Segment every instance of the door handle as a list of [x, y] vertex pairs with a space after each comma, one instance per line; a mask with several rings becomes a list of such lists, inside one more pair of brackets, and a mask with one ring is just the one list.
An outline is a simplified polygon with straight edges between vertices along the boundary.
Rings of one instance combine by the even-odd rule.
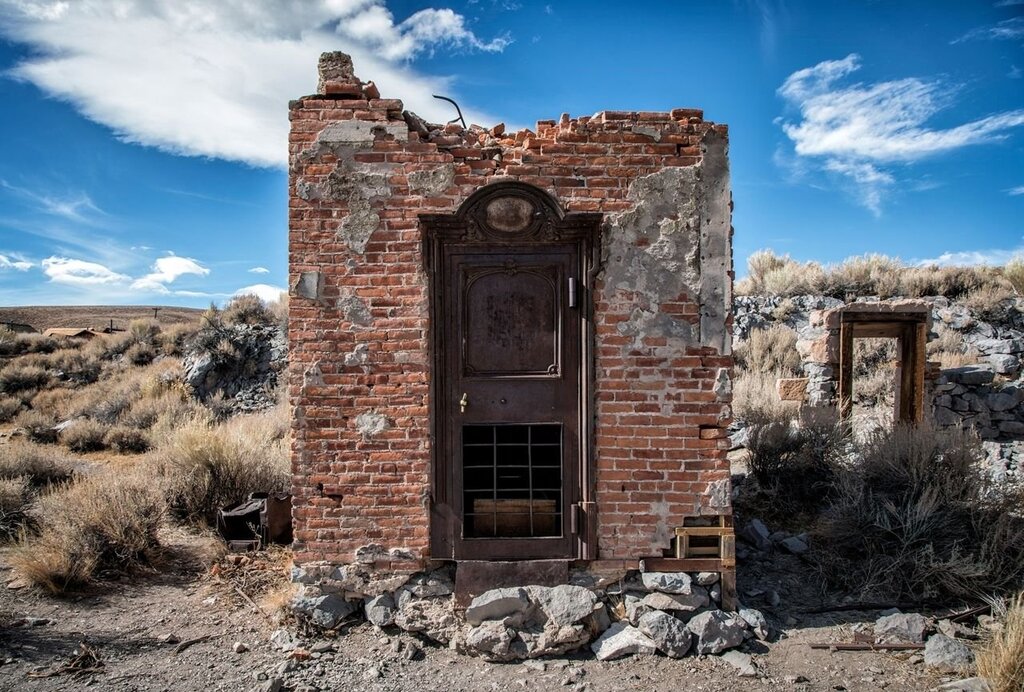
[[465, 413], [467, 407], [469, 402], [467, 393], [464, 392], [461, 398], [458, 403], [459, 403], [461, 413]]

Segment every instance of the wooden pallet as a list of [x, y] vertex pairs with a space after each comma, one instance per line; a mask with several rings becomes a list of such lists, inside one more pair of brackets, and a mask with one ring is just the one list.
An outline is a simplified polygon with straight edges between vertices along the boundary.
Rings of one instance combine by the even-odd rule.
[[684, 517], [684, 526], [675, 529], [675, 554], [678, 559], [706, 557], [719, 558], [724, 566], [735, 567], [735, 536], [731, 515], [722, 515], [714, 517]]

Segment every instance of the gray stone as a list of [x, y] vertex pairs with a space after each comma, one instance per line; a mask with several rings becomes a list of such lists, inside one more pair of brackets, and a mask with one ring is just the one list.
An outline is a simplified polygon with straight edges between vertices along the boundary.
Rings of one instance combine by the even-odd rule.
[[591, 644], [591, 649], [599, 661], [610, 660], [633, 654], [655, 654], [658, 648], [651, 639], [637, 628], [622, 622], [612, 624], [596, 641]]
[[695, 583], [701, 586], [709, 586], [718, 582], [720, 578], [720, 574], [717, 572], [701, 572], [692, 576]]
[[991, 367], [984, 365], [977, 365], [975, 366], [965, 366], [957, 368], [948, 369], [942, 372], [950, 381], [966, 385], [975, 385], [990, 384], [994, 378], [994, 372]]
[[1002, 375], [1013, 375], [1020, 371], [1021, 367], [1021, 361], [1016, 355], [1008, 354], [994, 354], [986, 357], [986, 361], [990, 364], [995, 372]]
[[985, 402], [990, 410], [998, 412], [1010, 410], [1018, 404], [1018, 397], [1013, 394], [998, 392], [992, 392], [986, 397]]
[[473, 599], [465, 613], [465, 620], [476, 627], [486, 620], [498, 620], [513, 615], [525, 612], [530, 606], [530, 601], [526, 590], [520, 587], [490, 590]]
[[395, 617], [397, 613], [397, 608], [393, 598], [390, 594], [384, 594], [374, 597], [364, 599], [364, 607], [366, 618], [370, 623], [379, 627], [386, 627], [394, 624]]
[[999, 423], [999, 429], [1003, 434], [1014, 436], [1024, 435], [1024, 422], [1016, 421], [1003, 421]]
[[455, 616], [451, 597], [423, 599], [416, 599], [407, 591], [402, 592], [408, 596], [402, 601], [395, 619], [394, 624], [405, 631], [412, 632], [420, 632], [442, 644], [448, 644], [459, 628], [459, 623]]
[[357, 326], [368, 326], [372, 324], [373, 318], [365, 302], [357, 296], [353, 295], [346, 295], [339, 298], [337, 302], [337, 306], [341, 311], [346, 320]]
[[569, 585], [561, 585], [552, 588], [540, 587], [530, 588], [534, 599], [549, 620], [559, 626], [568, 626], [581, 622], [593, 613], [598, 600], [593, 591], [584, 587]]
[[711, 610], [697, 614], [687, 623], [687, 627], [697, 638], [696, 650], [698, 654], [717, 654], [728, 649], [739, 646], [745, 639], [746, 624], [741, 618], [730, 615], [720, 610]]
[[466, 637], [466, 644], [493, 660], [514, 660], [522, 656], [512, 651], [512, 645], [516, 638], [515, 631], [507, 627], [502, 622], [493, 620], [484, 622], [470, 630]]
[[628, 621], [633, 625], [637, 625], [640, 617], [651, 610], [651, 607], [645, 604], [643, 599], [632, 594], [626, 594], [623, 598], [623, 603]]
[[794, 536], [781, 540], [780, 544], [786, 551], [795, 555], [799, 555], [807, 552], [808, 546], [801, 538]]
[[652, 611], [643, 615], [639, 620], [638, 629], [653, 641], [659, 651], [671, 658], [683, 658], [692, 646], [692, 635], [683, 622], [672, 616], [660, 611]]
[[876, 643], [924, 643], [924, 634], [928, 625], [928, 619], [918, 613], [896, 613], [878, 618], [874, 624], [874, 632]]
[[314, 599], [312, 604], [301, 603], [307, 599], [300, 599], [295, 608], [308, 615], [312, 624], [325, 629], [333, 629], [339, 625], [356, 610], [356, 606], [342, 597], [332, 594], [327, 594]]
[[935, 634], [927, 640], [924, 652], [924, 662], [928, 666], [944, 673], [954, 673], [966, 671], [973, 662], [973, 655], [971, 651], [963, 642], [942, 634]]
[[276, 677], [268, 680], [260, 684], [257, 688], [260, 692], [279, 692], [282, 690], [284, 683], [282, 679]]
[[737, 669], [739, 677], [757, 677], [758, 671], [750, 655], [734, 650], [725, 652], [721, 657], [723, 661], [728, 663]]
[[421, 574], [411, 577], [405, 586], [414, 595], [421, 598], [451, 595], [454, 591], [454, 584], [446, 570], [436, 570], [427, 574]]
[[272, 648], [286, 652], [294, 650], [298, 645], [298, 641], [286, 628], [279, 628], [272, 633], [269, 638], [269, 642]]
[[391, 137], [400, 141], [408, 140], [408, 126], [404, 124], [371, 121], [351, 120], [341, 120], [332, 122], [319, 132], [316, 140], [318, 144], [335, 145], [343, 145], [353, 147], [370, 147], [378, 136]]
[[655, 610], [672, 611], [693, 611], [708, 606], [710, 601], [707, 590], [702, 587], [693, 586], [690, 594], [668, 594], [655, 592], [647, 595], [642, 599], [641, 604]]
[[767, 640], [770, 635], [770, 627], [765, 617], [761, 611], [749, 608], [740, 608], [738, 614], [747, 624], [759, 640]]
[[770, 539], [771, 532], [767, 528], [760, 520], [755, 518], [746, 524], [740, 532], [740, 537], [751, 545], [761, 550], [768, 550], [772, 545]]
[[937, 406], [934, 410], [934, 416], [937, 424], [941, 426], [950, 426], [958, 424], [962, 419], [959, 415], [947, 408]]
[[323, 279], [322, 274], [318, 271], [300, 272], [293, 288], [294, 295], [315, 301], [321, 298], [323, 287]]
[[649, 590], [663, 593], [680, 594], [690, 594], [692, 587], [692, 581], [690, 575], [684, 572], [645, 572], [640, 576], [644, 587]]

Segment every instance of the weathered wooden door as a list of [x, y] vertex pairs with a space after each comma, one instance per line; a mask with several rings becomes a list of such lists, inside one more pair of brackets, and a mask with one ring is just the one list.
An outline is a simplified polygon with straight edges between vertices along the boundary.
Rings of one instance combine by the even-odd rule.
[[589, 494], [589, 276], [590, 256], [582, 235], [556, 233], [552, 225], [525, 233], [543, 217], [529, 196], [496, 196], [504, 208], [485, 213], [473, 232], [434, 240], [432, 273], [434, 464], [432, 523], [432, 555], [437, 558], [474, 559], [579, 558], [587, 541], [582, 504]]

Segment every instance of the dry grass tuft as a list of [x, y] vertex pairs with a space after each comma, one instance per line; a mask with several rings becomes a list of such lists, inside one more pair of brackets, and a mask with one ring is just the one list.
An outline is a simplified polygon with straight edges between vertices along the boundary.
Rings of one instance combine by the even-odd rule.
[[1005, 320], [1014, 306], [1014, 297], [1013, 290], [1005, 284], [992, 284], [975, 289], [965, 296], [961, 302], [983, 320], [991, 322]]
[[289, 469], [287, 447], [287, 428], [280, 424], [280, 415], [272, 413], [240, 416], [221, 424], [211, 425], [208, 419], [194, 419], [181, 426], [160, 446], [157, 454], [158, 464], [169, 505], [175, 514], [187, 520], [212, 522], [217, 508], [245, 499], [251, 492], [267, 492], [283, 490], [289, 486]]
[[978, 673], [988, 680], [993, 692], [1019, 692], [1024, 689], [1024, 593], [1020, 593], [1011, 602], [1002, 628], [991, 636], [976, 654], [976, 662]]
[[5, 423], [14, 419], [22, 409], [23, 403], [21, 398], [4, 396], [0, 398], [0, 423]]
[[11, 555], [11, 564], [30, 582], [51, 592], [58, 593], [88, 582], [100, 571], [126, 572], [151, 561], [159, 545], [157, 534], [165, 511], [162, 499], [149, 481], [141, 477], [107, 474], [97, 474], [86, 477], [63, 490], [40, 498], [31, 513], [38, 527], [37, 532], [25, 536]]
[[107, 447], [104, 439], [109, 430], [108, 426], [94, 420], [82, 419], [74, 422], [60, 432], [60, 440], [69, 450], [80, 453], [84, 453], [103, 450]]
[[44, 446], [22, 441], [13, 441], [8, 444], [0, 445], [0, 479], [25, 479], [29, 486], [36, 489], [68, 481], [72, 478], [73, 468], [71, 460], [66, 454], [51, 446]]
[[14, 362], [0, 370], [0, 393], [15, 393], [20, 391], [40, 388], [49, 383], [51, 376], [49, 371], [37, 365], [30, 365]]
[[121, 454], [140, 454], [149, 450], [151, 446], [150, 439], [144, 430], [123, 425], [118, 425], [108, 430], [104, 436], [103, 441], [104, 445]]
[[1024, 521], [1012, 511], [1020, 506], [1021, 497], [995, 485], [979, 464], [983, 454], [980, 441], [969, 431], [953, 429], [941, 430], [925, 423], [917, 426], [895, 425], [892, 430], [878, 430], [865, 441], [837, 479], [834, 498], [815, 528], [822, 549], [816, 555], [825, 577], [838, 586], [871, 597], [917, 600], [977, 597], [982, 590], [1006, 591], [1019, 588], [1024, 574]]
[[29, 506], [31, 494], [27, 479], [23, 478], [0, 479], [0, 537], [8, 539], [18, 534], [24, 524], [26, 517], [26, 512]]
[[796, 347], [797, 335], [794, 330], [784, 325], [775, 324], [768, 327], [753, 330], [747, 340], [736, 344], [734, 351], [738, 367], [753, 372], [765, 373], [772, 372], [784, 373], [781, 377], [789, 377], [799, 375], [801, 371], [801, 359]]
[[1003, 269], [1003, 275], [1018, 295], [1024, 295], [1024, 261], [1020, 258], [1015, 258], [1007, 263]]
[[55, 428], [56, 420], [51, 416], [35, 410], [21, 412], [15, 420], [15, 425], [23, 430], [30, 441], [51, 444], [57, 441], [58, 434]]
[[759, 372], [737, 371], [733, 383], [733, 409], [736, 418], [752, 424], [774, 421], [790, 420], [795, 418], [799, 406], [798, 402], [784, 401], [779, 398], [776, 388], [776, 379], [787, 376], [779, 372]]

